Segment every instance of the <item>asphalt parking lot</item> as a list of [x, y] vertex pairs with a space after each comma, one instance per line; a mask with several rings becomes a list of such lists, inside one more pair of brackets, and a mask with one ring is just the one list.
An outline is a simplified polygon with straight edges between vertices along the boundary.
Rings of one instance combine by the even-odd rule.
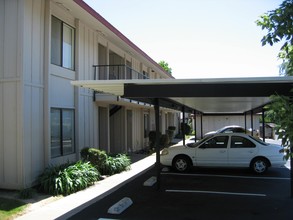
[[[264, 175], [259, 176], [246, 169], [194, 169], [187, 173], [181, 174], [168, 171], [161, 173], [160, 189], [158, 191], [156, 185], [152, 186], [144, 186], [144, 182], [153, 176], [156, 176], [156, 170], [153, 168], [122, 187], [113, 193], [90, 206], [73, 216], [69, 219], [259, 219], [273, 219], [284, 220], [293, 219], [293, 199], [290, 198], [290, 170], [287, 168], [272, 168]], [[120, 214], [108, 214], [108, 210], [113, 204], [126, 197], [130, 198], [133, 204]]]

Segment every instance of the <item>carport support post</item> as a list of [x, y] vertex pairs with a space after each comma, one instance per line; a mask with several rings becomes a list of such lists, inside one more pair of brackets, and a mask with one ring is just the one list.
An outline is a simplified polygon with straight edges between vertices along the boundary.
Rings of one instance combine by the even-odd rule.
[[183, 141], [183, 145], [185, 145], [185, 132], [186, 134], [185, 127], [185, 108], [183, 105], [182, 109], [183, 115], [183, 122], [182, 129]]
[[155, 144], [156, 154], [156, 161], [157, 179], [157, 190], [161, 189], [160, 188], [160, 148], [159, 144], [160, 138], [160, 133], [159, 128], [160, 128], [159, 124], [160, 112], [159, 113], [160, 108], [159, 103], [159, 99], [157, 98], [156, 97], [154, 101], [155, 103], [154, 107], [155, 111], [155, 118], [156, 136]]
[[290, 159], [290, 175], [291, 179], [290, 177], [291, 181], [290, 179], [291, 185], [291, 197], [293, 200], [293, 168], [292, 170], [293, 166], [293, 158], [292, 154], [293, 150], [293, 146], [291, 143], [290, 150], [291, 154]]
[[203, 114], [200, 115], [201, 125], [201, 140], [203, 137]]
[[263, 107], [262, 109], [262, 135], [264, 143], [265, 141], [265, 119], [264, 114], [265, 112]]
[[291, 154], [290, 159], [290, 175], [291, 189], [291, 197], [293, 200], [293, 168], [292, 170], [293, 166], [293, 158], [292, 154], [293, 150], [293, 146], [291, 143], [290, 150]]
[[247, 116], [245, 111], [244, 115], [244, 119], [245, 127], [245, 131], [247, 131]]
[[251, 136], [253, 136], [253, 111], [251, 111]]
[[196, 112], [194, 109], [194, 140], [196, 143]]

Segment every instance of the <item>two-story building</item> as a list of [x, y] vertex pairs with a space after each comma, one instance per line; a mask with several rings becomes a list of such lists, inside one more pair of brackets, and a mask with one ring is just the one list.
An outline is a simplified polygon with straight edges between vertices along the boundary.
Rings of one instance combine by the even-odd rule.
[[[145, 103], [110, 95], [94, 92], [88, 89], [73, 87], [70, 82], [75, 80], [153, 79], [169, 79], [174, 77], [167, 73], [151, 58], [90, 7], [81, 0], [0, 0], [0, 188], [17, 189], [25, 188], [34, 185], [37, 178], [48, 165], [64, 163], [68, 161], [77, 161], [80, 157], [80, 150], [85, 147], [93, 147], [113, 153], [124, 152], [133, 152], [148, 147], [148, 132], [155, 129], [154, 107]], [[161, 108], [160, 117], [160, 129], [163, 134], [169, 126], [175, 126], [178, 132], [179, 113], [171, 109]]]

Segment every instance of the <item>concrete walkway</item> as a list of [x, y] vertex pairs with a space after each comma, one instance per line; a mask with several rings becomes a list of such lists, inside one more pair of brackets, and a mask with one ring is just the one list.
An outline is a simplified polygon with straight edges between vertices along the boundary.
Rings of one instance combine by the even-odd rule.
[[42, 206], [36, 207], [32, 207], [34, 206], [38, 206], [38, 204], [33, 204], [31, 208], [29, 212], [15, 219], [21, 220], [25, 220], [40, 219], [44, 220], [59, 219], [66, 219], [71, 216], [77, 213], [86, 207], [94, 203], [110, 194], [125, 184], [129, 182], [139, 175], [145, 172], [154, 166], [156, 158], [154, 154], [131, 164], [131, 169], [128, 171], [108, 177], [94, 185], [85, 190], [58, 199]]

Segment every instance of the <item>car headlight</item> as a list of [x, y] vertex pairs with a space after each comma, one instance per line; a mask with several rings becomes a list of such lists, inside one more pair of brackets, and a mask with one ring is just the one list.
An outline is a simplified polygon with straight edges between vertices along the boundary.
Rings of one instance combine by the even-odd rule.
[[168, 154], [169, 152], [167, 148], [166, 148], [162, 150], [160, 155], [162, 155], [163, 156]]

